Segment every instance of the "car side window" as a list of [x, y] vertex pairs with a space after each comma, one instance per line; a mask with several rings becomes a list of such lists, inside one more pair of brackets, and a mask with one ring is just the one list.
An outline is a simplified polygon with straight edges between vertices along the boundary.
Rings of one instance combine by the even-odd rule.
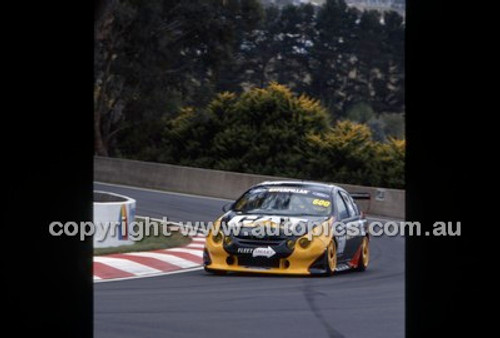
[[350, 198], [352, 205], [353, 205], [356, 212], [356, 215], [360, 215], [361, 214], [359, 208], [358, 204], [357, 204], [351, 196], [348, 197]]
[[336, 203], [338, 211], [338, 216], [340, 219], [344, 219], [349, 217], [349, 213], [348, 213], [346, 205], [344, 201], [344, 200], [340, 194], [341, 193], [337, 193], [336, 198]]
[[349, 203], [352, 207], [354, 211], [355, 216], [356, 215], [360, 215], [359, 209], [358, 206], [353, 199], [348, 193], [347, 196], [347, 197], [349, 201]]
[[359, 207], [355, 201], [351, 198], [350, 199], [352, 204], [354, 208], [356, 215], [360, 215], [361, 214], [359, 208]]
[[347, 207], [350, 217], [357, 215], [356, 209], [352, 202], [352, 201], [348, 195], [346, 193], [342, 192], [340, 193], [344, 200], [347, 206]]

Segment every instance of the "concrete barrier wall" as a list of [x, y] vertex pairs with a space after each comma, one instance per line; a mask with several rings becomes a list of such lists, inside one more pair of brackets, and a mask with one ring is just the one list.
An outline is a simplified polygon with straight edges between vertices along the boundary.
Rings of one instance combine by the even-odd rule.
[[[288, 179], [283, 177], [247, 174], [216, 170], [204, 169], [122, 159], [101, 157], [94, 157], [94, 180], [101, 182], [112, 183], [177, 192], [230, 199], [236, 199], [251, 186], [261, 182]], [[343, 184], [336, 184], [351, 192], [369, 192], [372, 197], [369, 204], [360, 201], [361, 208], [371, 215], [398, 218], [405, 218], [405, 190], [389, 189]]]
[[[96, 226], [96, 233], [94, 236], [94, 248], [115, 247], [125, 245], [131, 245], [135, 243], [129, 237], [131, 224], [135, 218], [136, 201], [129, 197], [108, 192], [100, 191], [94, 191], [93, 215], [93, 219]], [[110, 229], [107, 237], [103, 232], [105, 223], [115, 227], [115, 230]], [[99, 226], [98, 224], [104, 225]]]

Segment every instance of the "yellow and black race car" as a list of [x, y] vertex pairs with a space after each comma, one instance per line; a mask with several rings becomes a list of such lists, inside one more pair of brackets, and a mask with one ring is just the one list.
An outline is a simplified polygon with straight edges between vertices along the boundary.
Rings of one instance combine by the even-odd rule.
[[214, 222], [207, 235], [203, 257], [205, 270], [212, 273], [223, 274], [229, 271], [304, 275], [315, 274], [330, 275], [337, 271], [352, 269], [363, 271], [369, 266], [369, 237], [366, 230], [366, 219], [352, 198], [370, 198], [365, 194], [350, 194], [338, 186], [312, 182], [278, 181], [276, 182], [264, 182], [252, 187], [233, 203], [224, 206], [225, 213]]

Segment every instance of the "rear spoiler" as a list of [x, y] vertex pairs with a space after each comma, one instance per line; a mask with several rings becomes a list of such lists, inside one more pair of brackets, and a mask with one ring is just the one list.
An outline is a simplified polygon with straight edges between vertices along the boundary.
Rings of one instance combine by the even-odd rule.
[[371, 197], [370, 193], [350, 193], [350, 194], [353, 199], [360, 200], [370, 200], [371, 198]]
[[[369, 213], [371, 205], [371, 194], [369, 193], [350, 193], [350, 196], [354, 199], [356, 204], [357, 204], [358, 208], [363, 216], [363, 218], [365, 214]], [[359, 200], [363, 200], [364, 201], [359, 201]]]

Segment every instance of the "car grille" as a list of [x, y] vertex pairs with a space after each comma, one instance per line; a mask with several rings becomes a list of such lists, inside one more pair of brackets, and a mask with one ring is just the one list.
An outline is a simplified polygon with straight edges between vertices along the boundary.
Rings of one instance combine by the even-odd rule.
[[238, 265], [243, 266], [255, 267], [272, 268], [278, 268], [280, 264], [280, 262], [279, 258], [254, 257], [248, 256], [239, 256], [238, 259]]
[[284, 234], [282, 235], [274, 236], [276, 235], [260, 237], [249, 234], [246, 234], [240, 233], [240, 234], [233, 236], [235, 237], [242, 240], [251, 240], [263, 242], [266, 241], [281, 241], [288, 238]]
[[260, 239], [241, 239], [240, 237], [239, 241], [241, 244], [252, 245], [260, 246], [263, 245], [277, 245], [281, 244], [282, 240], [281, 239], [277, 240], [270, 239], [266, 238]]

